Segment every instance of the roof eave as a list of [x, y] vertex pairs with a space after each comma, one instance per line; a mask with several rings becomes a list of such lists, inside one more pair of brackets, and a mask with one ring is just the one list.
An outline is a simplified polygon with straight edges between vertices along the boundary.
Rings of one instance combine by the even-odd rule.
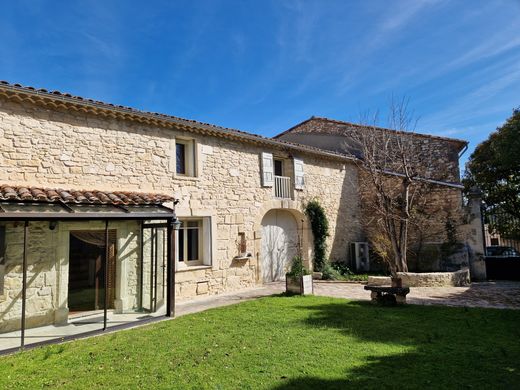
[[[343, 121], [328, 118], [324, 117], [319, 117], [313, 116], [284, 131], [272, 137], [275, 139], [277, 139], [282, 136], [293, 132], [294, 130], [311, 121], [320, 121], [337, 124], [345, 126], [350, 126], [362, 128], [370, 127], [359, 124]], [[459, 152], [470, 143], [465, 140], [454, 138], [433, 135], [414, 132], [408, 132], [418, 137], [442, 140], [443, 141], [450, 142], [459, 145]], [[399, 133], [403, 131], [390, 129], [378, 126], [373, 126], [378, 129]]]
[[62, 94], [46, 92], [10, 84], [0, 84], [0, 95], [10, 99], [33, 102], [33, 104], [48, 105], [56, 109], [58, 108], [73, 109], [77, 111], [110, 117], [143, 122], [166, 127], [175, 127], [185, 130], [212, 136], [229, 138], [259, 144], [271, 146], [280, 149], [300, 153], [306, 153], [321, 157], [349, 162], [354, 161], [347, 156], [307, 146], [260, 136], [255, 134], [203, 123], [166, 115], [136, 110], [126, 107], [112, 105], [87, 99], [83, 100]]

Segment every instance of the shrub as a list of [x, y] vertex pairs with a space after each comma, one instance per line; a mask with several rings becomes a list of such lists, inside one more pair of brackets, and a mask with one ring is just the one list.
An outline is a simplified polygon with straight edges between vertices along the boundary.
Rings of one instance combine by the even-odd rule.
[[300, 256], [296, 256], [294, 257], [293, 257], [290, 271], [287, 274], [287, 276], [296, 278], [300, 277], [304, 275], [308, 275], [309, 271], [304, 267], [302, 258]]
[[337, 270], [327, 261], [323, 266], [322, 269], [322, 279], [325, 280], [340, 280], [344, 279], [340, 272]]
[[327, 261], [323, 268], [322, 275], [322, 279], [327, 280], [332, 280], [355, 281], [368, 281], [368, 274], [356, 274], [350, 270], [346, 262], [333, 262], [331, 263]]
[[351, 271], [346, 262], [335, 262], [331, 263], [331, 265], [334, 269], [338, 271], [341, 275], [345, 276], [349, 276], [354, 275], [354, 272]]
[[329, 235], [328, 231], [329, 227], [328, 221], [323, 208], [317, 200], [312, 200], [305, 206], [305, 213], [309, 218], [314, 239], [314, 255], [313, 262], [314, 270], [319, 272], [322, 271], [326, 262], [326, 240]]

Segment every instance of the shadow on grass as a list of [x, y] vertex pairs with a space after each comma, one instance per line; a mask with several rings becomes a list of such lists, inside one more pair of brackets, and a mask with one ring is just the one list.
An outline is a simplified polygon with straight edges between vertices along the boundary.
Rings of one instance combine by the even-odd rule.
[[518, 340], [520, 333], [516, 325], [520, 319], [520, 311], [415, 306], [393, 307], [374, 306], [368, 302], [348, 302], [336, 301], [329, 304], [317, 305], [301, 305], [300, 309], [310, 311], [304, 322], [307, 326], [334, 329], [360, 342], [352, 348], [366, 348], [367, 353], [361, 364], [354, 367], [345, 366], [344, 378], [323, 378], [307, 376], [290, 379], [275, 389], [413, 388], [480, 388], [484, 387], [503, 388], [516, 388], [520, 382], [520, 344], [512, 340]]

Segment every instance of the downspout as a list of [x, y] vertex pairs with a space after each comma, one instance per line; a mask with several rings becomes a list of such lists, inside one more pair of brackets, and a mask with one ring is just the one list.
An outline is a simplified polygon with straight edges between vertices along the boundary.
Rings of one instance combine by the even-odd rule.
[[468, 143], [466, 143], [461, 151], [458, 153], [459, 167], [460, 169], [460, 160], [463, 155], [468, 149]]
[[459, 152], [458, 156], [459, 160], [466, 151], [467, 151], [468, 147], [468, 143], [466, 143], [461, 151]]

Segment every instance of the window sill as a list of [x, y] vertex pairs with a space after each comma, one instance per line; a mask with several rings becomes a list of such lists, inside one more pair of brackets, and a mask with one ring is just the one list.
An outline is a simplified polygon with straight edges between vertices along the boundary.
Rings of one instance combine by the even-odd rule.
[[173, 175], [173, 179], [176, 179], [188, 181], [200, 181], [200, 177], [198, 176], [191, 176], [175, 174]]
[[191, 266], [185, 266], [181, 268], [177, 268], [176, 272], [186, 272], [199, 270], [212, 269], [212, 266], [210, 265], [195, 265]]

